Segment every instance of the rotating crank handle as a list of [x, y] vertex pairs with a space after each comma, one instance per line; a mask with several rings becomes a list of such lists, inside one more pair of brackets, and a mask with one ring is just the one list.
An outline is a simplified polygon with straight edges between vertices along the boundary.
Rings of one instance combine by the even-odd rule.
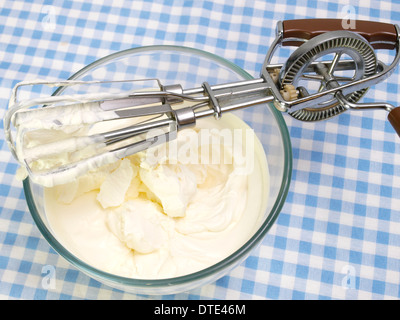
[[400, 137], [400, 107], [396, 107], [391, 110], [388, 115], [388, 119], [391, 124], [395, 130], [399, 137]]
[[400, 106], [395, 108], [392, 104], [386, 103], [353, 103], [347, 100], [345, 96], [339, 90], [335, 95], [339, 103], [341, 103], [346, 106], [346, 108], [359, 110], [372, 109], [377, 109], [389, 111], [388, 116], [388, 121], [389, 121], [399, 137], [400, 137]]
[[304, 43], [304, 40], [308, 40], [323, 33], [331, 31], [342, 30], [352, 31], [357, 33], [364, 37], [371, 45], [375, 49], [393, 49], [395, 48], [398, 35], [394, 24], [359, 20], [354, 20], [352, 24], [348, 24], [346, 19], [298, 19], [296, 20], [287, 20], [282, 22], [283, 39], [282, 44], [284, 46], [299, 46]]

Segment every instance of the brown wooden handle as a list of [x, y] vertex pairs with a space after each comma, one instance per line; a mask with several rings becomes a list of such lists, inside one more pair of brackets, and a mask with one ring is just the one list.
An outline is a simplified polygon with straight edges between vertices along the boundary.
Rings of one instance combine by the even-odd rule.
[[400, 137], [400, 107], [398, 107], [391, 110], [388, 115], [388, 119], [391, 124], [395, 130], [399, 137]]
[[[344, 30], [352, 31], [357, 33], [364, 37], [371, 45], [374, 49], [394, 49], [397, 41], [397, 32], [395, 27], [393, 24], [369, 21], [356, 20], [348, 26], [355, 27], [347, 29], [346, 20], [340, 19], [299, 19], [297, 20], [289, 20], [283, 21], [283, 39], [291, 39], [298, 38], [308, 40], [316, 36], [329, 31]], [[283, 46], [300, 46], [303, 42], [293, 40], [295, 41], [283, 41]]]

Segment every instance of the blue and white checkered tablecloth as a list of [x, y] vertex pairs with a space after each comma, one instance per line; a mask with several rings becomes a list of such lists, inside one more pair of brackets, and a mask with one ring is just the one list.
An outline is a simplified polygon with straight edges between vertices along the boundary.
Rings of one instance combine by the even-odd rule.
[[[293, 150], [293, 175], [287, 200], [278, 219], [259, 247], [239, 266], [216, 282], [189, 292], [161, 297], [165, 299], [400, 299], [400, 141], [387, 121], [384, 111], [351, 111], [327, 121], [315, 123], [301, 123], [284, 114], [291, 138]], [[0, 0], [0, 112], [3, 116], [13, 86], [19, 81], [38, 78], [65, 79], [86, 65], [113, 52], [133, 47], [158, 44], [187, 46], [211, 52], [233, 62], [254, 76], [258, 76], [266, 52], [275, 37], [275, 25], [278, 20], [301, 18], [342, 18], [350, 13], [357, 19], [396, 23], [400, 21], [400, 5], [399, 1], [307, 0], [258, 0], [254, 1], [238, 0], [185, 1], [181, 0], [90, 1], [32, 0]], [[129, 294], [103, 285], [78, 271], [57, 254], [44, 239], [35, 225], [27, 207], [21, 183], [14, 178], [17, 166], [8, 149], [1, 129], [0, 138], [0, 299], [137, 299], [156, 298]], [[400, 104], [400, 74], [397, 70], [388, 80], [370, 89], [364, 101], [386, 101], [395, 105]], [[43, 285], [50, 265], [55, 270], [56, 282], [50, 289]], [[287, 54], [286, 48], [280, 54]]]

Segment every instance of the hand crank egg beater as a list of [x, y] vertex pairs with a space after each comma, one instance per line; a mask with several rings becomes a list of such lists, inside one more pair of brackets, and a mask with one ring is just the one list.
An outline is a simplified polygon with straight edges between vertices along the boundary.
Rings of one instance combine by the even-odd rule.
[[[399, 26], [393, 24], [356, 20], [356, 29], [344, 30], [340, 19], [303, 19], [278, 22], [276, 38], [267, 53], [259, 77], [255, 79], [212, 85], [205, 82], [196, 88], [184, 88], [179, 84], [162, 84], [156, 79], [138, 79], [125, 81], [145, 83], [146, 90], [121, 92], [117, 95], [106, 92], [89, 95], [64, 96], [60, 94], [66, 86], [82, 85], [83, 81], [66, 80], [55, 82], [40, 81], [20, 83], [14, 88], [9, 107], [4, 119], [5, 135], [11, 151], [17, 160], [25, 167], [33, 180], [44, 185], [52, 185], [66, 182], [68, 177], [74, 177], [89, 170], [175, 138], [179, 129], [195, 125], [198, 118], [213, 116], [218, 119], [226, 112], [265, 103], [273, 103], [276, 108], [300, 121], [317, 121], [331, 118], [348, 110], [382, 109], [388, 111], [388, 120], [400, 136], [400, 109], [386, 102], [366, 103], [358, 102], [366, 93], [369, 87], [387, 79], [394, 71], [400, 60]], [[139, 117], [140, 123], [90, 136], [67, 137], [62, 144], [52, 142], [51, 146], [40, 145], [30, 148], [17, 143], [23, 141], [23, 134], [30, 130], [41, 129], [59, 129], [65, 126], [89, 125], [96, 122], [122, 119]], [[16, 96], [20, 87], [38, 84], [59, 87], [52, 96], [19, 101]], [[58, 152], [68, 152], [76, 154], [70, 163], [55, 164], [51, 167], [35, 167], [35, 163], [52, 156]], [[279, 46], [297, 46], [285, 63], [272, 64], [272, 57]], [[395, 55], [390, 65], [378, 61], [376, 49], [395, 50]], [[93, 145], [93, 151], [87, 159], [75, 156], [81, 145]], [[18, 139], [14, 139], [11, 133], [11, 124], [16, 128]], [[167, 130], [153, 135], [148, 134], [154, 128]], [[184, 101], [190, 102], [188, 106], [175, 108]], [[103, 79], [105, 84], [114, 80]], [[35, 106], [47, 106], [44, 108], [30, 108]], [[154, 82], [159, 90], [154, 91]], [[138, 138], [133, 143], [130, 138]], [[103, 81], [94, 81], [97, 85]], [[123, 140], [128, 142], [121, 146]]]

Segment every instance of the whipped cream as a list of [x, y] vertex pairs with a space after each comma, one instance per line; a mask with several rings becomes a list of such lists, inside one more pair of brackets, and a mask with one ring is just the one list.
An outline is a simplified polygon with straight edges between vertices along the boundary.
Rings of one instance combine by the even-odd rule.
[[[185, 129], [179, 132], [177, 139], [157, 149], [150, 149], [103, 166], [85, 174], [71, 182], [45, 189], [45, 202], [46, 214], [56, 237], [63, 245], [80, 259], [97, 268], [110, 273], [131, 278], [156, 279], [180, 276], [204, 269], [222, 260], [240, 248], [254, 233], [262, 221], [269, 193], [269, 178], [267, 161], [262, 146], [252, 131], [242, 120], [231, 114], [226, 114], [221, 120], [207, 119], [199, 120], [195, 128]], [[235, 130], [248, 134], [244, 140], [234, 139], [229, 142], [227, 133]], [[250, 154], [245, 157], [236, 150], [246, 151], [246, 145], [252, 146]], [[206, 143], [205, 136], [213, 138], [215, 143]]]
[[[112, 108], [106, 109], [94, 100], [125, 98], [127, 93], [98, 93], [83, 95], [67, 95], [17, 101], [17, 86], [14, 90], [5, 119], [5, 134], [11, 150], [24, 168], [25, 160], [31, 164], [31, 169], [38, 173], [30, 177], [32, 181], [45, 187], [45, 211], [51, 227], [57, 239], [78, 258], [98, 269], [120, 276], [145, 279], [157, 279], [181, 276], [204, 269], [222, 260], [240, 248], [254, 233], [262, 222], [267, 203], [269, 190], [269, 178], [267, 161], [262, 146], [250, 128], [238, 118], [226, 113], [221, 120], [203, 119], [198, 121], [196, 127], [180, 131], [176, 140], [129, 156], [124, 152], [110, 153], [100, 133], [133, 124], [142, 118], [117, 120], [118, 125], [111, 120], [119, 117]], [[39, 173], [72, 163], [75, 165], [69, 170], [50, 175]], [[42, 104], [51, 105], [35, 111], [35, 115], [25, 109]], [[18, 85], [51, 84], [39, 80]], [[17, 130], [15, 142], [11, 132], [11, 122]], [[52, 85], [72, 85], [81, 83], [68, 81]], [[22, 169], [17, 174], [22, 180], [28, 173]], [[70, 103], [61, 108], [56, 107], [59, 102]]]

